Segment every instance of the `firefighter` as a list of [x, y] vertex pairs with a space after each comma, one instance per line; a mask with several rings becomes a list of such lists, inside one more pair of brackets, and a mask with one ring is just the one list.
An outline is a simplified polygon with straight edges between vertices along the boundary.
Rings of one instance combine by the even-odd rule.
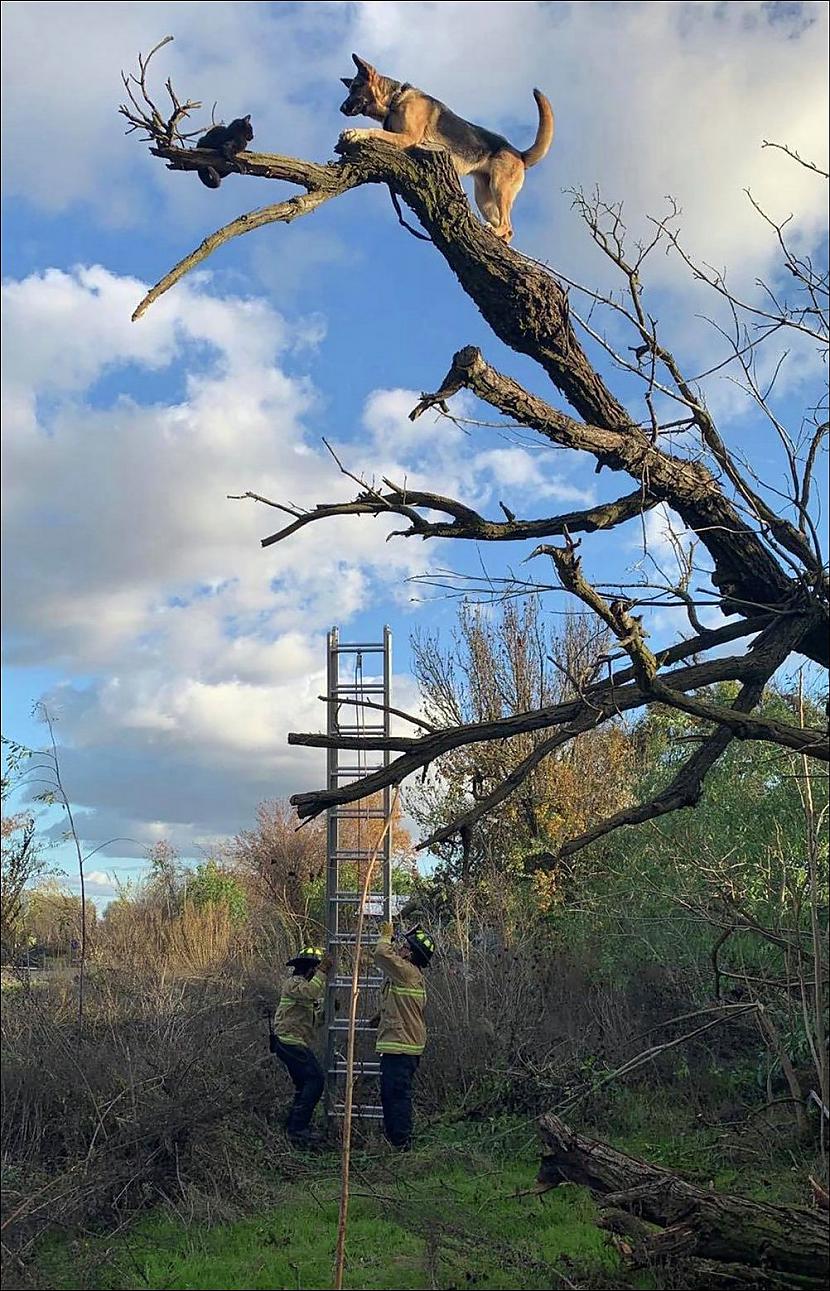
[[322, 1003], [326, 986], [326, 979], [333, 966], [333, 958], [317, 946], [305, 946], [286, 965], [294, 970], [281, 983], [280, 999], [273, 1025], [270, 1042], [271, 1051], [283, 1062], [295, 1087], [295, 1096], [284, 1125], [290, 1139], [299, 1144], [311, 1141], [314, 1137], [309, 1128], [313, 1114], [323, 1092], [325, 1081], [323, 1070], [312, 1049], [316, 1029], [322, 1021]]
[[430, 963], [435, 947], [433, 939], [418, 926], [404, 934], [403, 943], [394, 950], [392, 944], [393, 924], [384, 921], [380, 927], [374, 962], [385, 977], [381, 990], [381, 1007], [377, 1022], [378, 1028], [376, 1049], [380, 1057], [380, 1088], [386, 1138], [398, 1149], [409, 1150], [412, 1144], [412, 1083], [427, 1040], [424, 1017], [426, 994], [423, 971]]

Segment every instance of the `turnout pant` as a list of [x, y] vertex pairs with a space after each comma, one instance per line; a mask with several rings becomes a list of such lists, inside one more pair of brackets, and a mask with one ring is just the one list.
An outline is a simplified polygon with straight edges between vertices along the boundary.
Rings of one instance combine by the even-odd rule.
[[306, 1129], [323, 1092], [325, 1082], [323, 1070], [313, 1052], [307, 1046], [286, 1044], [274, 1035], [270, 1043], [271, 1050], [284, 1064], [295, 1087], [295, 1095], [285, 1123], [288, 1134], [295, 1134]]
[[412, 1084], [420, 1059], [416, 1055], [382, 1053], [380, 1057], [380, 1091], [386, 1137], [396, 1148], [410, 1148], [412, 1139]]

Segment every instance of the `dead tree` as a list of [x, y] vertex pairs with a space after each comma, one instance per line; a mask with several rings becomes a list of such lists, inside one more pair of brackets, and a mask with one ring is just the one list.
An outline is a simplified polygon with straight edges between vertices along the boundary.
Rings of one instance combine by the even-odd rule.
[[717, 1288], [817, 1289], [827, 1284], [829, 1246], [826, 1219], [812, 1210], [765, 1203], [697, 1187], [673, 1173], [624, 1154], [606, 1143], [577, 1134], [554, 1115], [547, 1114], [539, 1122], [543, 1151], [536, 1192], [540, 1193], [566, 1182], [589, 1187], [601, 1211], [600, 1225], [623, 1238], [622, 1251], [636, 1266], [649, 1267], [669, 1261], [682, 1261], [686, 1274], [695, 1274], [695, 1285]]
[[[251, 151], [226, 161], [203, 149], [184, 147], [178, 124], [198, 104], [182, 103], [167, 84], [174, 111], [168, 120], [148, 99], [144, 59], [124, 116], [151, 141], [151, 152], [175, 171], [191, 172], [209, 163], [221, 174], [253, 175], [293, 184], [303, 192], [240, 217], [209, 235], [150, 290], [133, 315], [138, 320], [154, 301], [230, 239], [270, 223], [291, 223], [352, 189], [371, 184], [387, 186], [400, 224], [413, 233], [400, 208], [406, 206], [492, 329], [508, 347], [535, 360], [569, 408], [566, 412], [492, 367], [476, 347], [459, 348], [435, 392], [424, 395], [410, 415], [450, 415], [448, 402], [466, 389], [514, 426], [580, 453], [624, 479], [617, 500], [561, 515], [523, 520], [502, 504], [504, 519], [484, 516], [463, 501], [387, 479], [379, 485], [340, 467], [357, 485], [357, 496], [303, 510], [252, 492], [244, 495], [285, 513], [290, 521], [262, 541], [268, 547], [311, 524], [342, 515], [400, 517], [402, 538], [445, 538], [482, 543], [533, 540], [532, 557], [549, 557], [560, 586], [599, 616], [617, 641], [605, 678], [587, 681], [574, 700], [492, 721], [361, 743], [397, 753], [389, 767], [341, 788], [294, 795], [292, 800], [301, 819], [398, 783], [452, 749], [533, 731], [550, 733], [533, 755], [441, 834], [468, 830], [518, 787], [537, 759], [621, 714], [659, 703], [692, 715], [705, 724], [706, 737], [667, 789], [564, 844], [570, 854], [611, 830], [692, 805], [699, 799], [706, 774], [733, 739], [769, 741], [815, 759], [828, 760], [827, 731], [768, 718], [757, 711], [767, 681], [795, 652], [828, 667], [828, 574], [819, 539], [814, 499], [815, 479], [829, 428], [821, 397], [795, 430], [780, 422], [759, 376], [755, 359], [772, 337], [794, 336], [826, 352], [828, 339], [828, 271], [789, 246], [786, 228], [766, 215], [792, 285], [787, 299], [764, 287], [759, 302], [736, 297], [722, 274], [692, 261], [676, 233], [676, 208], [654, 223], [651, 239], [628, 250], [620, 208], [577, 192], [574, 200], [591, 236], [621, 276], [623, 292], [604, 295], [579, 286], [498, 240], [473, 214], [447, 154], [443, 150], [399, 149], [371, 139], [336, 146], [339, 160], [322, 163]], [[732, 329], [721, 327], [725, 357], [705, 373], [688, 374], [664, 344], [646, 305], [644, 263], [658, 249], [674, 251], [727, 307]], [[616, 528], [661, 503], [672, 510], [694, 542], [684, 577], [600, 590], [583, 572], [575, 535]], [[718, 367], [734, 371], [782, 447], [784, 481], [767, 486], [722, 438], [699, 384]], [[654, 654], [638, 611], [655, 604], [684, 606], [692, 632], [685, 641]], [[643, 382], [644, 417], [629, 411], [611, 390], [583, 346], [583, 339]], [[632, 346], [616, 348], [570, 304], [574, 293], [609, 311], [630, 330]], [[293, 745], [352, 747], [350, 738], [292, 733]], [[699, 605], [717, 605], [730, 623], [710, 631], [698, 617]], [[708, 688], [726, 680], [738, 684], [733, 704], [717, 703]], [[790, 152], [793, 163], [824, 173]], [[543, 586], [528, 580], [520, 591]]]

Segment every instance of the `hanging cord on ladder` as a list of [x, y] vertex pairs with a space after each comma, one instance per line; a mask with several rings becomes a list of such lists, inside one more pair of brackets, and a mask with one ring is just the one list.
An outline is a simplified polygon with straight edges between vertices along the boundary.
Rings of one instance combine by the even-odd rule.
[[376, 862], [392, 823], [401, 788], [396, 786], [388, 814], [385, 818], [382, 831], [372, 850], [363, 883], [358, 911], [354, 957], [349, 1004], [349, 1018], [346, 1063], [342, 1141], [341, 1187], [337, 1241], [334, 1272], [334, 1291], [342, 1291], [348, 1214], [353, 1093], [355, 1036], [364, 914], [368, 891]]
[[[357, 701], [355, 712], [355, 723], [360, 741], [365, 739], [366, 711], [365, 679], [363, 669], [363, 653], [358, 651], [355, 662], [354, 675], [355, 696]], [[364, 806], [365, 799], [360, 799], [356, 804], [357, 817], [356, 862], [355, 890], [360, 892], [363, 879], [360, 872], [360, 867], [363, 850], [363, 829], [364, 811], [369, 811]], [[359, 779], [367, 774], [367, 757], [365, 747], [359, 745], [356, 751], [356, 766]], [[369, 970], [367, 965], [364, 976], [363, 988], [365, 1001], [368, 986]], [[365, 1062], [360, 1060], [360, 1078], [365, 1076]], [[366, 903], [361, 896], [361, 906]]]

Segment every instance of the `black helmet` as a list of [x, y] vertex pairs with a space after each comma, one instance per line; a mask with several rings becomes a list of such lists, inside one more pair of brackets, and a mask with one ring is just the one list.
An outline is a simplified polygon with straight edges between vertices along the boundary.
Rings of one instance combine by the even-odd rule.
[[288, 960], [286, 966], [290, 966], [307, 968], [320, 962], [324, 956], [324, 950], [316, 946], [307, 945], [302, 947], [296, 956]]
[[412, 951], [416, 962], [421, 966], [428, 966], [435, 951], [435, 943], [432, 937], [418, 925], [404, 934], [404, 938]]

